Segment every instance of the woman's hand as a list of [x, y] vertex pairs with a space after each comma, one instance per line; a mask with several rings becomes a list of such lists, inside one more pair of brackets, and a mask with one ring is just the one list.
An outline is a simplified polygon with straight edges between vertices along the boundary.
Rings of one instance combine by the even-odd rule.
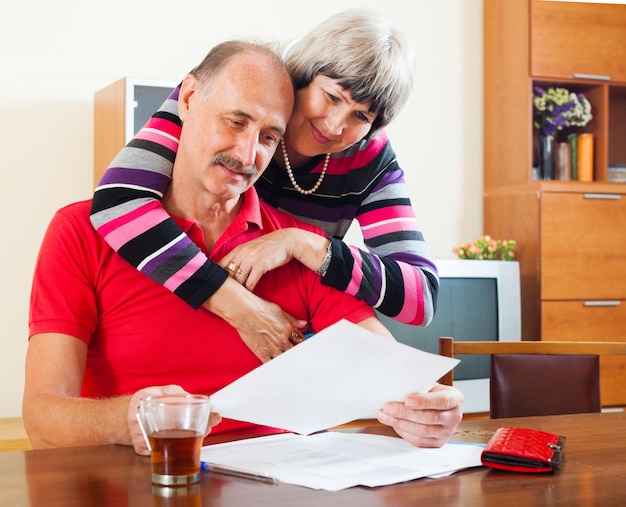
[[265, 300], [257, 296], [229, 278], [225, 282], [216, 293], [203, 304], [204, 308], [221, 317], [234, 327], [242, 339], [250, 349], [262, 362], [266, 362], [292, 347], [302, 339], [301, 331], [307, 327], [307, 321], [297, 319], [285, 312], [276, 304]]
[[292, 259], [296, 259], [313, 271], [317, 270], [321, 265], [327, 250], [329, 241], [324, 237], [315, 233], [295, 228], [285, 228], [270, 233], [240, 245], [231, 250], [226, 256], [219, 261], [219, 265], [228, 270], [232, 277], [249, 290], [253, 291], [259, 281], [264, 274], [287, 263]]

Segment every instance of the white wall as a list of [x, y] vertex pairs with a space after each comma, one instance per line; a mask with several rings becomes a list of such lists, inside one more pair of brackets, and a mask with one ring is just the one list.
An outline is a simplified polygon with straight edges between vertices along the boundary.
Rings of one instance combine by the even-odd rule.
[[418, 82], [409, 103], [389, 131], [412, 190], [412, 199], [432, 253], [437, 258], [453, 257], [451, 248], [482, 233], [482, 0], [337, 0], [319, 0], [307, 3], [290, 0], [245, 0], [212, 2], [208, 0], [110, 0], [98, 3], [82, 0], [20, 0], [4, 10], [0, 20], [0, 114], [0, 207], [1, 233], [0, 264], [5, 274], [0, 287], [0, 417], [20, 416], [26, 344], [29, 295], [32, 271], [41, 238], [55, 209], [66, 203], [92, 196], [93, 92], [124, 76], [178, 80], [198, 62], [213, 44], [226, 39], [256, 37], [287, 42], [334, 13], [355, 6], [384, 9], [388, 18], [411, 36], [421, 58]]

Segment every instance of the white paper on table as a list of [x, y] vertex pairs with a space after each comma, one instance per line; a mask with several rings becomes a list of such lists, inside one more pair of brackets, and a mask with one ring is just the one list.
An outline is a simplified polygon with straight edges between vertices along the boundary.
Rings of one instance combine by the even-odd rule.
[[437, 380], [455, 366], [459, 360], [425, 352], [415, 348], [375, 334], [343, 319], [245, 375], [211, 396], [213, 409], [223, 417], [279, 428], [306, 435], [357, 419], [373, 417], [387, 401], [404, 401], [408, 394], [428, 391]]
[[394, 437], [360, 433], [346, 433], [330, 431], [313, 435], [280, 434], [202, 447], [201, 457], [203, 461], [276, 478], [280, 482], [324, 490], [335, 491], [355, 486], [377, 487], [427, 477], [441, 477], [466, 468], [481, 466], [480, 458], [484, 445], [461, 443], [449, 443], [440, 448], [419, 448], [398, 437]]

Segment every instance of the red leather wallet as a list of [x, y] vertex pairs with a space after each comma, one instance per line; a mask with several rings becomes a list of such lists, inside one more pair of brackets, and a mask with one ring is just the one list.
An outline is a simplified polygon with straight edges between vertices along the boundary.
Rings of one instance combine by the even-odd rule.
[[551, 472], [559, 469], [564, 457], [563, 449], [566, 437], [538, 430], [523, 428], [502, 427], [497, 430], [487, 444], [482, 453], [481, 458], [483, 465], [493, 468], [521, 472]]

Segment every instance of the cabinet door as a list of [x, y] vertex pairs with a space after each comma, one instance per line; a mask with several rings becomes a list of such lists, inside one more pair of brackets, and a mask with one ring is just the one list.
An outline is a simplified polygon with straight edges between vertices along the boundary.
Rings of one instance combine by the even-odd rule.
[[[542, 340], [553, 341], [626, 341], [626, 301], [614, 301], [613, 304], [587, 305], [580, 301], [550, 301], [542, 303]], [[624, 381], [626, 377], [626, 356], [601, 356], [601, 397], [603, 406], [618, 405], [626, 405], [626, 392], [624, 388]]]
[[624, 34], [626, 25], [626, 5], [588, 3], [560, 2], [533, 0], [531, 6], [531, 76], [548, 77], [571, 78], [579, 74], [608, 77], [611, 81], [626, 82], [626, 38]]
[[545, 193], [541, 195], [540, 228], [540, 270], [541, 300], [615, 300], [626, 299], [626, 196], [621, 194]]

